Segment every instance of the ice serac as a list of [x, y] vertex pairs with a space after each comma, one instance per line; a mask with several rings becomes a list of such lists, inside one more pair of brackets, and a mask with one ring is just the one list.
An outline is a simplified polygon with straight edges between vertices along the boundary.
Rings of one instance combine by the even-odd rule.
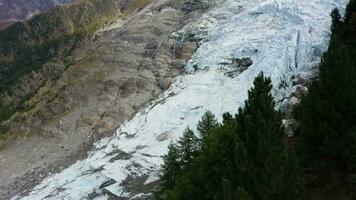
[[[134, 179], [141, 182], [141, 189], [158, 179], [162, 155], [166, 153], [168, 144], [181, 136], [184, 129], [188, 126], [193, 128], [204, 112], [210, 110], [218, 116], [227, 111], [234, 112], [242, 105], [247, 96], [247, 91], [252, 85], [253, 80], [261, 71], [272, 78], [274, 89], [273, 93], [280, 105], [286, 104], [294, 88], [291, 81], [294, 77], [311, 75], [320, 61], [321, 54], [326, 50], [330, 34], [329, 30], [330, 20], [329, 13], [335, 6], [344, 11], [347, 0], [228, 0], [216, 2], [210, 2], [210, 9], [199, 19], [190, 23], [180, 31], [171, 36], [183, 39], [191, 39], [200, 41], [200, 46], [186, 67], [187, 73], [176, 78], [171, 87], [149, 106], [140, 112], [131, 120], [124, 123], [113, 137], [103, 139], [98, 142], [87, 158], [62, 171], [47, 178], [27, 196], [21, 199], [58, 199], [107, 198], [110, 194], [129, 199], [141, 199], [149, 190], [135, 190], [127, 184]], [[235, 59], [245, 60], [249, 58], [252, 62], [242, 70], [237, 70], [242, 64], [234, 65]], [[235, 72], [234, 76], [228, 75]]]

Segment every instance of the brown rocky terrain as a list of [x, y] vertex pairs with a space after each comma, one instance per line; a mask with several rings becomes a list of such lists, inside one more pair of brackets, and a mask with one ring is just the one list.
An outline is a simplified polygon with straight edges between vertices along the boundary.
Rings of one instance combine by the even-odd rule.
[[[28, 109], [14, 114], [6, 123], [8, 127], [4, 137], [7, 144], [0, 152], [0, 199], [8, 199], [17, 194], [25, 194], [37, 183], [47, 175], [71, 164], [85, 155], [93, 142], [102, 137], [111, 135], [120, 124], [131, 117], [148, 102], [156, 97], [170, 85], [174, 77], [182, 73], [184, 65], [198, 46], [194, 41], [183, 42], [170, 37], [172, 32], [177, 30], [195, 16], [200, 14], [201, 10], [196, 10], [182, 1], [172, 0], [136, 0], [130, 1], [122, 0], [117, 2], [119, 15], [103, 28], [95, 33], [92, 38], [80, 47], [75, 49], [69, 56], [59, 58], [55, 56], [43, 65], [40, 70], [34, 71], [22, 77], [11, 94], [22, 93], [29, 90], [35, 91], [24, 103]], [[36, 89], [31, 88], [35, 84]]]
[[[14, 136], [11, 125], [11, 117], [16, 117], [18, 112], [19, 113], [33, 109], [37, 102], [29, 101], [43, 85], [49, 80], [53, 81], [58, 80], [66, 69], [71, 65], [71, 61], [70, 57], [74, 50], [91, 40], [96, 31], [105, 23], [118, 17], [120, 12], [115, 1], [109, 0], [105, 1], [101, 0], [84, 0], [79, 3], [66, 7], [57, 7], [46, 13], [38, 15], [25, 22], [19, 22], [0, 32], [0, 133], [11, 132], [10, 136]], [[3, 139], [0, 143], [5, 143]]]

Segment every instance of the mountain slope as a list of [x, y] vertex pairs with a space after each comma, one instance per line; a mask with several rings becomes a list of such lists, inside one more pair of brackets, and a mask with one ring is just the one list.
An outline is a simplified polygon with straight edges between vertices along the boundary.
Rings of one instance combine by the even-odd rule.
[[[184, 3], [171, 0], [155, 1], [151, 2], [146, 0], [135, 0], [133, 1], [115, 1], [119, 14], [102, 28], [89, 35], [83, 44], [73, 49], [72, 53], [59, 58], [55, 57], [45, 63], [40, 70], [32, 72], [24, 76], [19, 83], [22, 87], [17, 87], [17, 84], [11, 85], [10, 89], [19, 88], [14, 90], [28, 89], [29, 83], [40, 81], [42, 82], [28, 99], [24, 103], [28, 109], [19, 111], [3, 123], [9, 126], [5, 134], [1, 138], [11, 137], [9, 144], [0, 151], [0, 195], [1, 199], [8, 199], [17, 194], [21, 195], [29, 193], [30, 189], [50, 173], [57, 172], [62, 167], [66, 167], [85, 155], [92, 143], [104, 136], [112, 135], [118, 126], [124, 121], [129, 119], [150, 100], [154, 99], [171, 84], [173, 78], [182, 72], [183, 67], [197, 47], [196, 43], [191, 41], [182, 41], [169, 37], [171, 33], [185, 25], [190, 16], [199, 16], [200, 10], [187, 13], [183, 11]], [[55, 72], [60, 71], [50, 78], [42, 78], [42, 74]], [[106, 0], [95, 0], [99, 2], [109, 2]]]
[[58, 79], [68, 65], [66, 58], [77, 48], [90, 39], [101, 26], [110, 20], [118, 16], [119, 12], [114, 1], [110, 1], [90, 0], [85, 0], [67, 7], [58, 7], [46, 13], [38, 15], [25, 22], [17, 22], [6, 29], [0, 32], [0, 128], [0, 133], [7, 132], [11, 125], [3, 124], [17, 112], [29, 110], [34, 105], [25, 105], [25, 102], [33, 96], [46, 81]]
[[156, 100], [140, 112], [132, 119], [120, 126], [115, 135], [101, 140], [90, 153], [88, 158], [80, 161], [59, 173], [49, 177], [40, 184], [26, 197], [21, 199], [57, 199], [84, 198], [91, 194], [104, 198], [113, 195], [128, 199], [141, 198], [145, 199], [152, 187], [158, 179], [160, 166], [162, 161], [161, 156], [165, 154], [170, 141], [178, 139], [187, 126], [193, 127], [207, 109], [220, 116], [227, 111], [234, 113], [236, 108], [242, 105], [247, 95], [247, 91], [251, 86], [254, 78], [262, 71], [271, 78], [274, 86], [274, 95], [282, 108], [289, 104], [297, 102], [298, 88], [303, 88], [303, 82], [311, 78], [314, 74], [322, 53], [326, 50], [330, 34], [329, 30], [330, 24], [329, 12], [335, 7], [339, 7], [342, 11], [348, 0], [320, 0], [316, 1], [282, 0], [230, 0], [228, 1], [210, 1], [210, 9], [201, 17], [186, 26], [171, 36], [184, 41], [200, 41], [200, 46], [186, 67], [187, 74], [177, 77], [171, 87]]
[[10, 24], [15, 22], [25, 20], [34, 15], [40, 13], [44, 12], [58, 5], [60, 5], [77, 2], [79, 0], [22, 0], [0, 0], [0, 29], [5, 27]]

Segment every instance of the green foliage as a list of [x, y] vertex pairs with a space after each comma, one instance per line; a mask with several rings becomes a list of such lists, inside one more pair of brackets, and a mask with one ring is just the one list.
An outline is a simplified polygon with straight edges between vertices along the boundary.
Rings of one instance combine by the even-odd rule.
[[27, 22], [19, 22], [0, 32], [0, 76], [5, 77], [2, 81], [0, 78], [0, 92], [2, 92], [18, 81], [22, 76], [36, 70], [40, 69], [42, 65], [52, 58], [57, 56], [62, 57], [66, 57], [87, 38], [97, 30], [107, 21], [116, 14], [115, 5], [111, 0], [105, 3], [99, 0], [89, 0], [64, 8], [58, 7], [49, 11], [48, 13], [39, 14], [32, 18]]
[[176, 183], [177, 178], [179, 173], [180, 173], [180, 156], [178, 148], [175, 144], [170, 144], [168, 147], [168, 154], [163, 157], [164, 164], [162, 167], [163, 175], [161, 179], [162, 180], [162, 184], [164, 188], [169, 189], [173, 188]]
[[215, 120], [215, 116], [209, 111], [205, 113], [202, 118], [201, 121], [199, 121], [197, 125], [197, 129], [199, 133], [201, 138], [203, 141], [207, 138], [209, 134], [217, 125], [218, 124], [216, 118]]
[[223, 117], [223, 124], [225, 125], [235, 122], [233, 121], [233, 117], [230, 113], [226, 112], [228, 113], [224, 113], [222, 117]]
[[[4, 121], [8, 119], [15, 113], [27, 111], [25, 110], [29, 108], [26, 108], [24, 105], [25, 98], [22, 98], [18, 104], [13, 103], [3, 107], [0, 107], [0, 122]], [[0, 135], [4, 134], [10, 128], [4, 123], [0, 123]]]
[[332, 33], [334, 33], [338, 30], [339, 30], [340, 27], [342, 23], [341, 22], [341, 16], [338, 9], [336, 8], [332, 10], [331, 14], [332, 22], [331, 29]]
[[[296, 199], [300, 197], [298, 193], [303, 191], [303, 182], [300, 176], [300, 172], [296, 166], [298, 165], [295, 158], [292, 153], [288, 150], [284, 131], [282, 125], [282, 120], [281, 113], [274, 110], [275, 103], [270, 92], [272, 88], [271, 80], [260, 75], [254, 80], [254, 88], [248, 92], [248, 99], [245, 103], [245, 109], [240, 108], [236, 117], [237, 123], [237, 133], [247, 152], [249, 163], [244, 167], [253, 167], [254, 170], [249, 171], [249, 177], [245, 187], [249, 191], [254, 191], [253, 194], [254, 199]], [[285, 178], [290, 172], [292, 176]]]
[[[351, 1], [347, 8], [345, 22], [337, 22], [341, 25], [331, 27], [334, 28], [332, 37], [328, 51], [325, 53], [320, 66], [320, 75], [318, 79], [314, 81], [309, 89], [309, 93], [303, 98], [300, 105], [296, 110], [296, 117], [300, 124], [300, 139], [298, 151], [304, 167], [308, 171], [309, 185], [318, 185], [321, 187], [337, 190], [340, 188], [350, 187], [355, 189], [356, 183], [353, 178], [356, 173], [356, 106], [355, 102], [356, 96], [356, 65], [355, 61], [356, 51], [356, 44], [349, 40], [350, 29], [349, 27], [351, 16], [356, 9], [356, 1]], [[332, 16], [336, 16], [334, 9]]]
[[18, 93], [15, 96], [12, 92], [12, 87], [18, 83], [26, 75], [41, 70], [43, 65], [53, 58], [63, 59], [72, 54], [73, 50], [80, 46], [106, 22], [118, 14], [115, 2], [111, 1], [97, 0], [86, 0], [79, 3], [64, 7], [57, 7], [45, 13], [37, 15], [25, 22], [18, 22], [8, 27], [7, 29], [0, 31], [0, 93], [3, 93], [6, 98], [14, 101], [10, 102], [0, 100], [0, 123], [10, 117], [15, 113], [22, 110], [23, 104], [38, 88], [32, 88], [22, 94]]
[[0, 121], [10, 118], [13, 113], [22, 111], [25, 109], [22, 107], [18, 107], [14, 105], [10, 105], [2, 108], [0, 108]]
[[198, 137], [197, 137], [191, 129], [187, 128], [184, 133], [182, 138], [180, 138], [178, 142], [179, 148], [181, 152], [180, 157], [181, 155], [180, 163], [181, 161], [180, 165], [184, 168], [188, 166], [192, 158], [194, 158], [200, 148], [200, 145]]
[[354, 13], [356, 9], [356, 0], [350, 0], [349, 4], [347, 5], [344, 19], [346, 23], [347, 22], [350, 21], [353, 11]]
[[[249, 91], [249, 97], [245, 104], [245, 108], [240, 109], [235, 118], [230, 114], [226, 112], [223, 116], [223, 124], [219, 124], [210, 112], [206, 113], [198, 124], [198, 128], [202, 141], [202, 148], [197, 151], [196, 156], [191, 157], [188, 168], [183, 168], [181, 163], [179, 167], [180, 171], [178, 178], [175, 179], [175, 185], [168, 188], [163, 185], [163, 198], [175, 200], [180, 199], [188, 200], [205, 199], [209, 200], [218, 199], [229, 200], [242, 199], [250, 200], [254, 199], [258, 200], [299, 199], [303, 194], [304, 189], [303, 185], [304, 183], [298, 163], [295, 154], [288, 149], [282, 123], [281, 114], [274, 110], [275, 104], [270, 93], [272, 87], [270, 79], [266, 78], [261, 74], [256, 79], [254, 83], [254, 88]], [[170, 163], [165, 162], [165, 167]]]
[[70, 55], [73, 49], [78, 46], [82, 43], [85, 37], [85, 33], [73, 33], [75, 34], [65, 35], [55, 40], [49, 41], [41, 45], [36, 45], [28, 47], [24, 47], [18, 50], [13, 60], [9, 61], [1, 60], [0, 58], [0, 66], [1, 73], [6, 79], [0, 81], [0, 93], [5, 91], [19, 80], [22, 76], [31, 72], [39, 70], [43, 64], [56, 55], [61, 54], [64, 56]]
[[222, 183], [223, 193], [222, 200], [253, 200], [252, 196], [244, 189], [239, 187], [238, 188], [234, 188], [229, 180], [224, 179]]

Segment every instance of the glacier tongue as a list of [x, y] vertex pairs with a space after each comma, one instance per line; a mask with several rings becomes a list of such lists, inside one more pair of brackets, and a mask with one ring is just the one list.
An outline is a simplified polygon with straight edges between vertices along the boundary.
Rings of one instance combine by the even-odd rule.
[[[329, 38], [330, 19], [329, 13], [335, 6], [343, 10], [348, 0], [226, 0], [213, 3], [210, 9], [199, 19], [191, 23], [175, 34], [177, 36], [192, 35], [196, 38], [201, 39], [199, 48], [187, 65], [187, 74], [177, 77], [170, 88], [132, 119], [121, 126], [113, 137], [103, 139], [96, 143], [95, 147], [89, 154], [88, 158], [78, 162], [70, 167], [45, 179], [27, 196], [21, 199], [78, 199], [87, 198], [95, 193], [97, 198], [104, 199], [108, 197], [105, 191], [118, 196], [129, 198], [143, 196], [144, 194], [134, 194], [120, 183], [129, 177], [141, 178], [144, 185], [158, 180], [161, 161], [161, 156], [165, 154], [169, 143], [178, 139], [187, 125], [194, 129], [196, 124], [205, 111], [209, 110], [218, 116], [228, 111], [234, 113], [243, 103], [255, 77], [262, 71], [273, 79], [274, 89], [273, 93], [279, 103], [284, 97], [290, 96], [293, 89], [291, 82], [293, 76], [309, 74], [318, 63], [322, 54], [326, 50]], [[249, 58], [254, 62], [249, 68], [233, 77], [227, 76], [226, 72], [231, 72], [233, 68], [221, 63], [230, 63], [233, 58]]]

